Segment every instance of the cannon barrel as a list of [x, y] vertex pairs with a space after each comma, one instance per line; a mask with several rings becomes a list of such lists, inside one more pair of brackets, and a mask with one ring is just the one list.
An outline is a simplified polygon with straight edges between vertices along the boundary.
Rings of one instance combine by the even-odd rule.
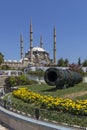
[[58, 88], [63, 88], [65, 86], [74, 86], [74, 84], [77, 84], [81, 82], [82, 81], [82, 77], [81, 74], [78, 73], [70, 70], [68, 69], [64, 70], [62, 69], [52, 68], [48, 68], [45, 72], [45, 73], [44, 77], [45, 81], [48, 85], [55, 86]]

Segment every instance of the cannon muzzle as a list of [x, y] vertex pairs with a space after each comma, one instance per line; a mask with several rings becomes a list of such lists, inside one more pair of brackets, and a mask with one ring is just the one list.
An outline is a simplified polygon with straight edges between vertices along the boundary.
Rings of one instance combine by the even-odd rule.
[[75, 86], [73, 85], [79, 83], [82, 81], [82, 77], [81, 74], [78, 73], [67, 69], [66, 70], [54, 68], [50, 68], [46, 70], [45, 73], [44, 78], [47, 84], [52, 86], [56, 86], [57, 88], [61, 88], [65, 86]]

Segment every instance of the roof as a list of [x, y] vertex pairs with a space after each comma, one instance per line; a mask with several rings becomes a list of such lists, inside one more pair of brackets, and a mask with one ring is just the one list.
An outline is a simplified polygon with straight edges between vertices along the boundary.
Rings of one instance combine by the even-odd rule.
[[28, 58], [24, 57], [26, 58], [22, 59], [28, 61]]
[[43, 48], [39, 47], [33, 47], [32, 51], [34, 52], [37, 51], [41, 52], [45, 52], [45, 50]]

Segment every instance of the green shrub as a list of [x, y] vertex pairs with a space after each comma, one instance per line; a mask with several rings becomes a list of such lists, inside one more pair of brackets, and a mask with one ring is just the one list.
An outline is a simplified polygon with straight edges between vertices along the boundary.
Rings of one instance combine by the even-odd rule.
[[28, 80], [28, 84], [30, 85], [35, 84], [39, 83], [38, 82], [34, 80]]
[[17, 81], [17, 77], [8, 77], [7, 79], [6, 77], [5, 84], [7, 87], [12, 87], [17, 85], [18, 84]]
[[28, 83], [28, 78], [24, 75], [20, 75], [19, 77], [20, 85], [27, 85]]
[[16, 86], [23, 85], [27, 85], [36, 84], [37, 82], [38, 81], [30, 80], [24, 75], [19, 75], [21, 76], [14, 76], [16, 77], [13, 76], [6, 78], [5, 82], [5, 86], [9, 88]]
[[44, 73], [46, 73], [42, 70], [38, 70], [34, 71], [28, 71], [28, 74], [38, 76], [44, 76]]
[[7, 65], [2, 65], [1, 68], [3, 70], [9, 70], [11, 68]]

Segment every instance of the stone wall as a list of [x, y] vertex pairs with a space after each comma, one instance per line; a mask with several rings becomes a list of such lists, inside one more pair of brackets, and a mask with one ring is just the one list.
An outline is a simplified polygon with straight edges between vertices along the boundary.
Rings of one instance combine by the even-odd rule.
[[3, 87], [5, 83], [6, 82], [4, 82], [7, 77], [8, 76], [0, 76], [0, 88], [4, 88]]

